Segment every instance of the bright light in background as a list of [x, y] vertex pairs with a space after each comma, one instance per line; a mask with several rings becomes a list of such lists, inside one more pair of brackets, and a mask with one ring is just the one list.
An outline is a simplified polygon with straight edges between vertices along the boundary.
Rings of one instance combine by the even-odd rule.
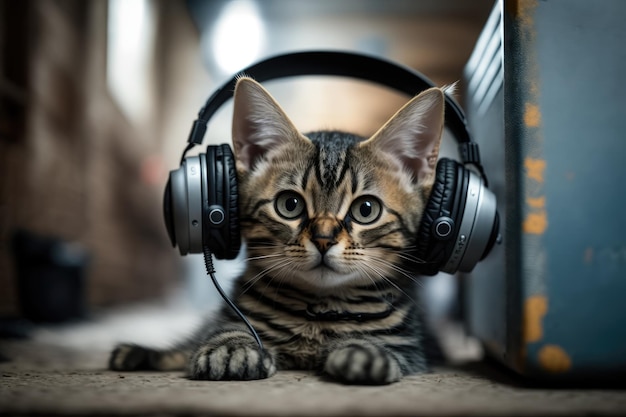
[[214, 30], [203, 36], [210, 36], [210, 51], [219, 68], [226, 73], [233, 73], [252, 63], [259, 58], [265, 43], [265, 32], [260, 13], [256, 4], [248, 0], [235, 0], [226, 4], [215, 23]]
[[153, 55], [154, 35], [154, 20], [152, 14], [151, 4], [149, 0], [108, 0], [107, 82], [111, 94], [130, 119], [136, 122], [144, 122], [149, 114], [151, 98], [151, 60]]

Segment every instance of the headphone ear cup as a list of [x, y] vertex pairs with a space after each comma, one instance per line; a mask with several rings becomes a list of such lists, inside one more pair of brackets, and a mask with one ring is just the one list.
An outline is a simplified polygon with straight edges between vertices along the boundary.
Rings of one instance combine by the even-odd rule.
[[203, 236], [203, 246], [220, 259], [233, 259], [238, 255], [241, 244], [241, 239], [239, 225], [238, 200], [238, 186], [234, 158], [231, 148], [225, 144], [216, 146], [212, 145], [208, 146], [205, 156], [205, 162], [203, 166], [203, 192], [205, 196], [203, 210], [204, 227]]
[[435, 179], [430, 195], [423, 212], [421, 222], [417, 232], [416, 251], [415, 256], [421, 260], [419, 272], [426, 275], [435, 275], [445, 263], [449, 256], [449, 252], [455, 237], [458, 226], [456, 219], [459, 209], [459, 193], [462, 189], [462, 175], [460, 175], [460, 164], [451, 159], [443, 158], [438, 161]]
[[224, 161], [227, 187], [228, 192], [225, 197], [228, 220], [227, 229], [227, 246], [224, 252], [224, 259], [233, 259], [239, 254], [241, 243], [241, 236], [239, 224], [238, 195], [238, 182], [235, 162], [233, 154], [230, 146], [226, 144], [221, 144]]

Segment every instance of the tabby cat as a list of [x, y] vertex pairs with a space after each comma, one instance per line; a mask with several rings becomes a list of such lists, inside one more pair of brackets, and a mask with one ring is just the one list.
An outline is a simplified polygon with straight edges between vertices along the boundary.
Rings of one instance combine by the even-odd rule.
[[246, 76], [237, 81], [234, 97], [233, 140], [239, 183], [240, 223], [248, 254], [245, 272], [236, 280], [232, 297], [259, 333], [266, 349], [260, 350], [251, 334], [237, 316], [225, 304], [211, 322], [206, 324], [189, 340], [174, 349], [164, 351], [127, 344], [119, 345], [110, 356], [110, 369], [122, 371], [142, 369], [171, 370], [186, 368], [190, 378], [212, 380], [250, 380], [270, 377], [280, 369], [313, 369], [331, 379], [350, 384], [389, 384], [408, 374], [426, 372], [428, 366], [414, 271], [419, 260], [412, 255], [422, 211], [433, 184], [444, 120], [444, 89], [431, 88], [412, 99], [369, 139], [338, 131], [321, 131], [304, 135], [299, 133], [277, 102], [260, 84]]

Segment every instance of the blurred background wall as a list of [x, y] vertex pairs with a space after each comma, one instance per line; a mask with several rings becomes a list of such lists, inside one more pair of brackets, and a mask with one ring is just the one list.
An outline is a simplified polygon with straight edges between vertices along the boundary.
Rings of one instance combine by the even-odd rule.
[[[85, 255], [84, 295], [87, 309], [161, 297], [191, 280], [184, 275], [202, 274], [198, 259], [182, 262], [167, 240], [161, 217], [161, 193], [169, 170], [176, 167], [189, 130], [199, 108], [217, 85], [237, 70], [261, 58], [281, 52], [308, 49], [340, 49], [366, 52], [395, 60], [421, 71], [439, 85], [461, 80], [462, 70], [493, 4], [493, 0], [317, 0], [233, 0], [0, 0], [0, 316], [22, 315], [18, 294], [19, 280], [12, 241], [19, 229], [43, 238], [54, 238]], [[364, 83], [342, 79], [307, 77], [301, 79], [270, 82], [267, 86], [301, 130], [325, 128], [346, 129], [366, 136], [376, 130], [407, 98]], [[230, 142], [230, 105], [216, 114], [204, 143]]]

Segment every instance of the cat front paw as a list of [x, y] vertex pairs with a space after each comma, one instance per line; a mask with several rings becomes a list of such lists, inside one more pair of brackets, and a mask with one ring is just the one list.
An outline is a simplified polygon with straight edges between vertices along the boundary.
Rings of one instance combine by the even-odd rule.
[[387, 351], [377, 346], [371, 344], [353, 343], [335, 349], [330, 352], [327, 358], [323, 369], [325, 374], [341, 382], [348, 384], [371, 385], [383, 385], [392, 383], [398, 381], [402, 376], [402, 372], [396, 359]]
[[149, 368], [150, 359], [149, 358], [152, 353], [150, 349], [145, 348], [141, 346], [130, 344], [120, 344], [115, 347], [110, 356], [109, 361], [109, 369], [117, 371], [129, 371], [144, 370]]
[[200, 380], [252, 380], [268, 378], [276, 373], [276, 366], [273, 358], [267, 351], [259, 349], [256, 345], [242, 344], [225, 344], [218, 346], [207, 345], [200, 348], [193, 356], [190, 363], [189, 375], [191, 379]]

